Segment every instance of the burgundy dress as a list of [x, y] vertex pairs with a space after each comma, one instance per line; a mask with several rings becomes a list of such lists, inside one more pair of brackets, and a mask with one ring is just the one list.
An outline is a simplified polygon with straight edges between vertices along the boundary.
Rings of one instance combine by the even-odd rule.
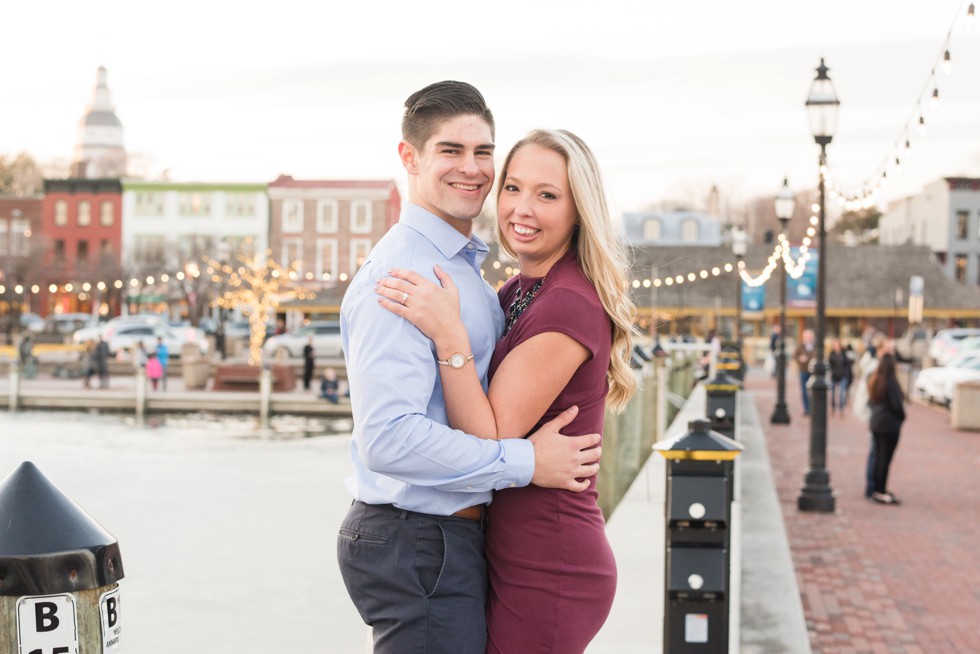
[[[606, 538], [604, 521], [597, 503], [596, 478], [592, 476], [588, 490], [580, 493], [532, 486], [495, 491], [489, 510], [486, 544], [490, 584], [488, 604], [488, 654], [573, 654], [583, 652], [605, 621], [611, 608], [616, 586], [616, 568], [613, 553]], [[489, 367], [491, 377], [507, 354], [520, 343], [543, 332], [558, 332], [570, 336], [587, 348], [592, 355], [582, 364], [533, 431], [567, 407], [577, 404], [579, 413], [563, 434], [601, 433], [603, 429], [608, 368], [611, 350], [611, 324], [592, 285], [579, 270], [574, 249], [552, 267], [532, 302], [497, 345]], [[506, 282], [498, 295], [506, 312], [516, 294], [518, 278]], [[519, 281], [526, 294], [538, 279], [522, 277]]]

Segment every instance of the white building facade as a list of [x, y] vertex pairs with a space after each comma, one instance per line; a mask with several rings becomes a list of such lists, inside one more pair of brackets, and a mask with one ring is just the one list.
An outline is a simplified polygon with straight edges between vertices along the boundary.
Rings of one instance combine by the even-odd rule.
[[882, 245], [914, 244], [928, 246], [936, 257], [948, 278], [973, 285], [980, 285], [980, 178], [943, 178], [927, 186], [918, 194], [891, 203], [879, 222], [879, 240]]
[[240, 254], [263, 256], [268, 246], [269, 205], [265, 183], [226, 183], [222, 184], [163, 182], [124, 180], [122, 199], [122, 259], [126, 266], [135, 269], [150, 261], [168, 268], [160, 273], [181, 271], [190, 263], [199, 263], [204, 256], [216, 259], [231, 259]]

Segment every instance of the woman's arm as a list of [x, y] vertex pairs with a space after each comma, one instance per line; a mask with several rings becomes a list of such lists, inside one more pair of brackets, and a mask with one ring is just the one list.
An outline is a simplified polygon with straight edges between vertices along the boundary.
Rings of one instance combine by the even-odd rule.
[[[483, 438], [513, 438], [525, 436], [542, 416], [590, 353], [585, 347], [567, 335], [549, 331], [532, 337], [510, 352], [496, 372], [487, 398], [474, 365], [469, 361], [460, 369], [441, 365], [440, 376], [449, 420], [452, 427]], [[435, 273], [442, 285], [441, 289], [413, 271], [395, 270], [378, 285], [379, 303], [387, 309], [409, 320], [435, 343], [438, 358], [444, 361], [454, 354], [471, 355], [468, 336], [459, 316], [458, 292], [450, 277], [436, 266]], [[404, 293], [410, 294], [403, 304]]]

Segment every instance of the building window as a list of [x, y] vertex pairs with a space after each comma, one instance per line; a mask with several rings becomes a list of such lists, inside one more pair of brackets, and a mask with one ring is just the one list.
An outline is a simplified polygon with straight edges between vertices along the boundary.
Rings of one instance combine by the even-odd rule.
[[643, 241], [657, 241], [661, 239], [662, 231], [662, 225], [660, 219], [651, 219], [644, 222], [643, 229]]
[[956, 212], [956, 239], [964, 240], [968, 238], [968, 234], [969, 212], [961, 210]]
[[370, 201], [366, 201], [361, 200], [351, 202], [351, 233], [363, 234], [371, 232], [372, 214], [372, 205]]
[[303, 204], [301, 200], [283, 200], [282, 205], [282, 233], [301, 233], [303, 230]]
[[966, 280], [967, 268], [967, 255], [955, 255], [955, 261], [954, 276], [956, 280], [962, 282]]
[[0, 255], [4, 255], [8, 254], [8, 242], [7, 219], [0, 219]]
[[165, 247], [165, 240], [163, 235], [158, 235], [145, 234], [134, 236], [134, 259], [138, 261], [162, 261], [164, 257]]
[[302, 246], [303, 242], [301, 238], [287, 238], [282, 240], [282, 257], [280, 264], [285, 268], [294, 270], [299, 274], [303, 273]]
[[56, 239], [54, 243], [54, 262], [56, 266], [64, 266], [65, 262], [65, 241], [62, 239]]
[[241, 192], [230, 192], [225, 195], [226, 201], [226, 215], [232, 217], [250, 217], [256, 215], [256, 204], [255, 195], [251, 193]]
[[87, 240], [79, 240], [77, 244], [77, 254], [76, 261], [78, 265], [84, 266], [88, 264], [89, 256], [89, 244]]
[[349, 271], [352, 273], [356, 272], [366, 261], [371, 248], [371, 239], [355, 238], [350, 241], [350, 260]]
[[77, 226], [87, 226], [91, 225], [91, 203], [86, 200], [78, 202], [77, 209]]
[[317, 231], [320, 233], [336, 233], [338, 230], [338, 203], [334, 200], [320, 200], [317, 204]]
[[99, 256], [102, 267], [108, 267], [114, 260], [114, 251], [112, 241], [108, 239], [102, 239], [100, 243], [100, 252]]
[[179, 215], [190, 216], [198, 216], [209, 215], [211, 212], [211, 193], [193, 191], [195, 192], [182, 192], [178, 194]]
[[9, 253], [14, 256], [29, 256], [29, 239], [31, 235], [30, 223], [29, 219], [20, 218], [22, 219], [12, 219], [10, 225], [10, 235], [9, 237], [10, 249]]
[[139, 192], [135, 194], [135, 214], [143, 216], [161, 216], [164, 212], [164, 197], [162, 192]]
[[114, 224], [114, 203], [109, 200], [102, 200], [100, 207], [100, 226], [108, 227]]
[[681, 240], [686, 243], [691, 242], [697, 242], [699, 238], [699, 223], [695, 220], [689, 219], [682, 222], [681, 227]]
[[54, 205], [54, 224], [57, 226], [66, 226], [68, 222], [68, 204], [67, 200], [57, 200]]
[[336, 279], [338, 267], [337, 257], [338, 249], [338, 243], [336, 239], [317, 239], [316, 252], [317, 252], [316, 269], [316, 276], [323, 281], [330, 281]]

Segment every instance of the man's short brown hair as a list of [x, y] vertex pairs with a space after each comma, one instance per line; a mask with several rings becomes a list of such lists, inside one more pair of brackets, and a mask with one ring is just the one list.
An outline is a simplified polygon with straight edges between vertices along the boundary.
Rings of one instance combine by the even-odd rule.
[[473, 86], [465, 82], [451, 81], [442, 81], [430, 85], [414, 93], [406, 100], [402, 126], [402, 138], [417, 148], [422, 148], [443, 121], [462, 115], [476, 115], [486, 121], [490, 128], [492, 139], [495, 133], [494, 119], [481, 93]]

